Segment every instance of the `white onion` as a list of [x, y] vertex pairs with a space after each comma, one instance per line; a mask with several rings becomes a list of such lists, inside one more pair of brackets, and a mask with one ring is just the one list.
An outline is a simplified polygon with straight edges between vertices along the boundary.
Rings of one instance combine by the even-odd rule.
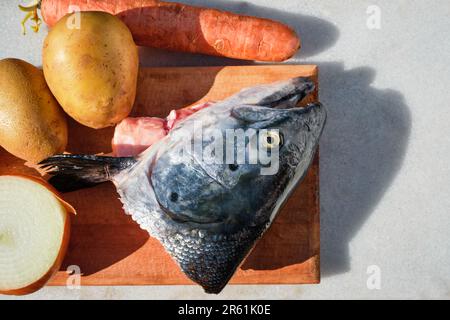
[[0, 176], [0, 293], [11, 294], [24, 294], [32, 292], [44, 285], [59, 268], [66, 250], [69, 236], [70, 222], [69, 212], [74, 212], [73, 208], [62, 200], [52, 189], [49, 185], [37, 178], [21, 176]]

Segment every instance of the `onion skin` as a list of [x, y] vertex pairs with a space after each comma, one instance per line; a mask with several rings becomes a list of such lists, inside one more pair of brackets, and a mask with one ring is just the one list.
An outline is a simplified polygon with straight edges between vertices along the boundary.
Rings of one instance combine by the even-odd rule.
[[31, 284], [25, 287], [11, 290], [0, 291], [0, 294], [11, 295], [24, 295], [33, 293], [42, 288], [53, 276], [60, 268], [65, 256], [68, 247], [70, 236], [71, 222], [71, 213], [76, 214], [75, 210], [70, 204], [63, 200], [59, 193], [50, 185], [46, 181], [42, 179], [37, 177], [17, 174], [18, 175], [3, 175], [5, 176], [18, 177], [31, 180], [42, 185], [54, 194], [57, 199], [61, 202], [66, 210], [66, 216], [63, 235], [58, 255], [53, 265], [43, 277]]

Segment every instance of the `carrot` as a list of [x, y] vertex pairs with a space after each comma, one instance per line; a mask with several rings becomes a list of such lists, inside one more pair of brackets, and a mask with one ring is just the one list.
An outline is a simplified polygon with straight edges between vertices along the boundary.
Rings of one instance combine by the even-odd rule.
[[70, 6], [77, 6], [82, 11], [105, 11], [118, 16], [130, 29], [137, 45], [161, 48], [172, 50], [206, 54], [241, 59], [267, 61], [283, 61], [293, 56], [300, 46], [300, 40], [291, 28], [281, 23], [267, 19], [241, 15], [219, 10], [192, 6], [178, 3], [148, 0], [41, 0], [41, 11], [44, 21], [50, 26], [54, 25], [59, 19], [69, 12]]

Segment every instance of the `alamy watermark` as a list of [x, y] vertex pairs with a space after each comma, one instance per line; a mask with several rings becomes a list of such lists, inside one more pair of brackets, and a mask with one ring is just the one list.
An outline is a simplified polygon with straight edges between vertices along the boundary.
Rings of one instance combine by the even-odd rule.
[[77, 265], [71, 265], [67, 267], [66, 272], [68, 275], [66, 282], [66, 287], [70, 290], [76, 289], [80, 289], [81, 287], [81, 277], [82, 273], [81, 272], [81, 268]]
[[366, 21], [366, 25], [369, 30], [377, 30], [381, 29], [381, 9], [379, 6], [375, 5], [371, 5], [367, 7], [366, 12], [368, 16]]
[[81, 17], [80, 13], [81, 11], [80, 7], [79, 7], [75, 5], [69, 5], [68, 9], [68, 13], [73, 13], [67, 18], [66, 23], [66, 27], [69, 29], [81, 29]]
[[377, 265], [371, 265], [367, 267], [366, 273], [368, 276], [366, 283], [367, 288], [370, 290], [381, 290], [381, 268]]
[[273, 175], [277, 173], [279, 168], [279, 151], [283, 143], [283, 136], [278, 129], [259, 129], [249, 128], [245, 130], [240, 128], [222, 130], [210, 128], [204, 129], [201, 121], [195, 121], [193, 127], [193, 132], [189, 132], [183, 131], [182, 142], [177, 150], [178, 156], [173, 160], [177, 163], [186, 163], [190, 161], [200, 161], [205, 164], [219, 164], [240, 165], [245, 164], [256, 165], [260, 165], [260, 175]]

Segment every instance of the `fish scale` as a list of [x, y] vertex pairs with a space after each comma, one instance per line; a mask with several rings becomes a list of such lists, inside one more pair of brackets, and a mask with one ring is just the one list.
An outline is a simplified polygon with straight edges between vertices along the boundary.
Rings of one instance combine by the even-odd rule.
[[230, 278], [238, 266], [235, 261], [241, 261], [266, 228], [264, 225], [252, 230], [244, 231], [229, 240], [215, 240], [210, 237], [206, 237], [201, 240], [199, 245], [194, 248], [190, 246], [197, 238], [185, 237], [177, 243], [169, 241], [163, 241], [164, 248], [174, 257], [185, 274], [194, 281], [201, 285], [207, 293], [219, 293], [226, 283], [224, 279]]
[[[174, 233], [172, 229], [148, 223], [137, 218], [137, 221], [141, 227], [147, 231], [161, 242], [166, 250], [176, 261], [184, 273], [191, 279], [202, 286], [207, 293], [219, 293], [225, 284], [224, 279], [231, 277], [237, 267], [235, 261], [243, 259], [255, 242], [262, 234], [267, 227], [267, 223], [250, 229], [245, 229], [235, 234], [226, 236], [219, 239], [212, 235], [200, 237], [198, 229], [188, 229], [192, 232], [178, 233]], [[129, 212], [134, 217], [142, 216], [138, 213]]]

